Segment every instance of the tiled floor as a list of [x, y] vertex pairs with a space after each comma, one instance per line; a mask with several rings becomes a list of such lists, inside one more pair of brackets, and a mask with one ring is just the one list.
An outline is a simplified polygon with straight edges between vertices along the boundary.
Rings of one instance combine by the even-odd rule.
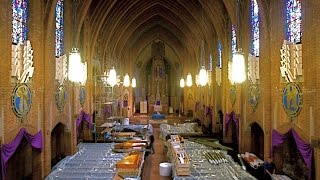
[[162, 139], [159, 138], [160, 133], [160, 129], [158, 128], [154, 128], [154, 132], [155, 142], [154, 141], [155, 154], [150, 154], [146, 157], [142, 174], [142, 180], [169, 180], [173, 178], [169, 177], [166, 177], [160, 176], [160, 172], [159, 165], [161, 162], [168, 162], [167, 154], [167, 150], [166, 150]]

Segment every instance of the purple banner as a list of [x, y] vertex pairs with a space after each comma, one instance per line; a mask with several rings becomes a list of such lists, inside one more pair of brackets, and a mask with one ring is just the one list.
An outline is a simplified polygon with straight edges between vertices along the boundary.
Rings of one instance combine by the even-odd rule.
[[205, 116], [207, 116], [211, 115], [212, 117], [212, 111], [213, 107], [212, 106], [208, 106], [204, 109], [206, 109], [205, 114]]
[[10, 143], [8, 144], [3, 144], [1, 148], [1, 160], [2, 178], [3, 180], [5, 179], [6, 171], [6, 164], [11, 157], [14, 153], [20, 144], [22, 140], [23, 137], [25, 137], [32, 146], [32, 147], [40, 150], [41, 152], [43, 148], [42, 137], [42, 132], [40, 131], [34, 135], [34, 136], [28, 133], [25, 128], [22, 128], [19, 132], [15, 139]]
[[236, 131], [237, 139], [238, 141], [239, 131], [239, 118], [237, 118], [233, 110], [230, 114], [226, 113], [225, 120], [226, 120], [225, 123], [225, 136], [227, 136], [229, 125], [229, 124], [231, 121], [232, 119], [235, 122], [236, 126]]
[[312, 164], [313, 158], [313, 152], [312, 148], [310, 144], [304, 142], [295, 131], [294, 129], [290, 129], [286, 134], [281, 134], [275, 130], [273, 128], [272, 133], [272, 154], [274, 149], [275, 148], [284, 142], [289, 136], [293, 136], [294, 139], [296, 143], [298, 149], [306, 164], [309, 171], [308, 172], [309, 179], [312, 179], [313, 163]]
[[84, 112], [86, 111], [82, 110], [81, 110], [80, 114], [76, 121], [76, 126], [77, 134], [78, 136], [78, 130], [80, 129], [78, 129], [82, 121], [85, 120], [88, 124], [88, 128], [91, 129], [91, 124], [92, 126], [90, 115]]

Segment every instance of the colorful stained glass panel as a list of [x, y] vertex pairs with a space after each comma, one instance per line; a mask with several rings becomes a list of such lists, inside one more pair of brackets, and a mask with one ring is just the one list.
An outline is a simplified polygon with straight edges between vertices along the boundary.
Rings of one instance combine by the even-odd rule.
[[18, 44], [23, 43], [26, 41], [27, 37], [27, 11], [28, 1], [26, 0], [13, 0], [12, 3], [12, 18], [13, 16], [12, 23], [12, 43], [14, 44]]
[[236, 48], [237, 44], [236, 46], [237, 43], [236, 40], [237, 42], [236, 37], [235, 27], [232, 25], [232, 38], [231, 36], [232, 39], [231, 40], [232, 54], [236, 53], [237, 49]]
[[211, 71], [212, 71], [212, 54], [210, 52], [209, 61], [209, 66], [208, 70]]
[[64, 24], [62, 23], [64, 22], [63, 17], [63, 13], [64, 9], [63, 4], [63, 0], [58, 0], [56, 6], [56, 12], [55, 10], [56, 16], [56, 20], [55, 39], [55, 56], [58, 57], [62, 56], [64, 52], [63, 41], [63, 35], [64, 37], [63, 28]]
[[301, 28], [302, 17], [301, 10], [301, 0], [287, 0], [286, 7], [286, 16], [287, 34], [287, 40], [293, 43], [297, 43], [301, 42], [302, 33]]
[[222, 66], [222, 46], [219, 40], [218, 45], [218, 53], [217, 64], [217, 68], [218, 66], [221, 70]]
[[259, 8], [256, 0], [251, 0], [251, 28], [252, 44], [251, 51], [252, 49], [252, 54], [256, 56], [259, 56]]

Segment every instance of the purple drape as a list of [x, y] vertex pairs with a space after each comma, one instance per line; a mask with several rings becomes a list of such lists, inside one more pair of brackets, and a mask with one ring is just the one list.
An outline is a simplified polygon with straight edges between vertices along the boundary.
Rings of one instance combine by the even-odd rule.
[[41, 152], [43, 148], [42, 139], [42, 132], [40, 131], [34, 135], [34, 136], [28, 133], [25, 128], [22, 128], [19, 132], [15, 139], [10, 143], [8, 144], [3, 144], [1, 148], [1, 162], [2, 178], [5, 179], [6, 171], [6, 164], [8, 160], [9, 160], [16, 150], [20, 144], [21, 142], [23, 137], [25, 137], [32, 146], [32, 147], [40, 150]]
[[111, 107], [110, 106], [106, 106], [104, 110], [104, 114], [108, 113], [111, 114]]
[[272, 153], [274, 149], [275, 148], [284, 142], [288, 137], [292, 135], [296, 143], [297, 147], [305, 162], [309, 171], [308, 172], [309, 179], [312, 179], [312, 172], [313, 168], [312, 165], [313, 155], [313, 151], [311, 145], [304, 142], [295, 131], [294, 129], [290, 129], [286, 134], [281, 134], [275, 130], [273, 128], [272, 133]]
[[233, 110], [230, 114], [226, 113], [225, 120], [226, 120], [225, 123], [225, 135], [227, 136], [229, 125], [229, 124], [231, 121], [232, 119], [235, 122], [236, 126], [236, 131], [237, 139], [238, 141], [239, 127], [239, 118], [237, 118]]
[[205, 116], [207, 116], [211, 115], [212, 117], [212, 108], [213, 110], [212, 106], [208, 106], [206, 107]]
[[92, 124], [91, 123], [91, 119], [89, 114], [85, 113], [85, 111], [81, 110], [80, 114], [76, 121], [77, 134], [78, 134], [78, 130], [79, 126], [84, 119], [86, 122], [88, 122], [88, 128], [90, 129]]

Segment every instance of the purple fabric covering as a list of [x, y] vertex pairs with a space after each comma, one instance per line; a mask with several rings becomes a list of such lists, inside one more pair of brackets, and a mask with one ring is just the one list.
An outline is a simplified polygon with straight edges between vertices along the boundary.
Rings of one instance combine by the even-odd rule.
[[211, 115], [212, 117], [212, 108], [213, 110], [212, 106], [207, 106], [206, 109], [205, 115], [207, 116]]
[[127, 107], [128, 106], [128, 102], [129, 101], [125, 100], [123, 102], [123, 107]]
[[89, 114], [85, 113], [85, 111], [81, 110], [80, 114], [76, 121], [77, 136], [78, 134], [78, 129], [82, 121], [84, 120], [88, 122], [88, 128], [91, 129], [91, 124], [92, 126], [91, 120], [90, 122], [91, 119]]
[[305, 162], [309, 171], [308, 172], [309, 179], [312, 179], [313, 163], [312, 164], [313, 158], [313, 151], [311, 145], [304, 142], [295, 131], [294, 129], [290, 129], [286, 134], [281, 134], [275, 130], [273, 128], [272, 133], [272, 154], [274, 149], [275, 148], [284, 142], [288, 137], [292, 135], [296, 143], [297, 147]]
[[226, 120], [225, 123], [225, 135], [227, 136], [229, 125], [229, 124], [231, 121], [232, 120], [234, 121], [236, 125], [237, 139], [238, 141], [239, 127], [239, 118], [237, 118], [233, 110], [230, 114], [226, 113], [225, 120]]
[[22, 140], [23, 137], [25, 137], [32, 146], [34, 148], [40, 149], [41, 152], [43, 148], [42, 137], [42, 132], [40, 131], [33, 136], [27, 132], [25, 128], [22, 128], [19, 132], [15, 139], [12, 142], [8, 144], [3, 144], [1, 148], [1, 162], [2, 178], [3, 180], [5, 179], [6, 171], [6, 164], [11, 157], [13, 155], [20, 144]]
[[108, 113], [111, 114], [111, 107], [110, 106], [106, 106], [104, 110], [104, 114]]

